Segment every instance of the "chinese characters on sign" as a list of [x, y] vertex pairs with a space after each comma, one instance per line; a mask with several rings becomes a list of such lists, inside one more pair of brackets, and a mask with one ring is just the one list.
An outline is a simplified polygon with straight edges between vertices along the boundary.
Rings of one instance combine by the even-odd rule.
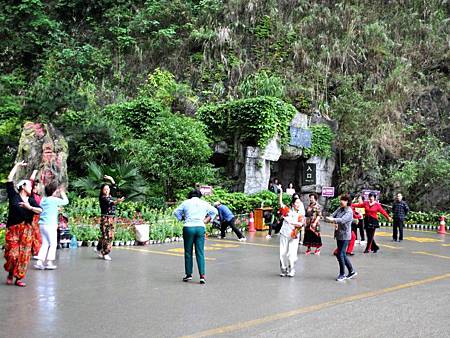
[[368, 200], [368, 196], [370, 193], [374, 193], [375, 195], [375, 199], [378, 200], [379, 200], [380, 195], [380, 191], [376, 190], [370, 190], [366, 189], [368, 190], [362, 190], [362, 192], [361, 193], [364, 199], [364, 200]]
[[291, 138], [289, 143], [291, 146], [305, 148], [311, 148], [312, 144], [311, 141], [312, 133], [311, 135], [311, 130], [301, 128], [291, 127], [290, 128], [290, 134]]
[[334, 197], [335, 193], [334, 187], [322, 187], [322, 196], [325, 197]]
[[315, 185], [316, 183], [316, 164], [314, 163], [306, 163], [303, 172], [303, 185]]
[[207, 186], [205, 185], [200, 187], [200, 191], [202, 194], [203, 195], [211, 195], [212, 193], [212, 188], [211, 186]]

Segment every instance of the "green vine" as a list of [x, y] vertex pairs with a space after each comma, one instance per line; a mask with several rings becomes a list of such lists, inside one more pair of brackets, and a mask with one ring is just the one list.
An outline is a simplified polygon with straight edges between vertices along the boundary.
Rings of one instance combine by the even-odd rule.
[[332, 143], [334, 139], [334, 134], [330, 127], [326, 125], [323, 124], [313, 125], [310, 128], [312, 132], [312, 148], [304, 148], [304, 156], [309, 157], [315, 156], [328, 158], [332, 156]]
[[294, 106], [285, 102], [278, 98], [262, 96], [254, 98], [231, 101], [223, 104], [214, 104], [203, 106], [198, 110], [197, 115], [207, 126], [212, 138], [218, 140], [232, 141], [236, 134], [242, 141], [249, 145], [256, 145], [263, 149], [276, 134], [279, 134], [282, 146], [288, 144], [290, 135], [289, 130], [290, 122], [297, 112]]

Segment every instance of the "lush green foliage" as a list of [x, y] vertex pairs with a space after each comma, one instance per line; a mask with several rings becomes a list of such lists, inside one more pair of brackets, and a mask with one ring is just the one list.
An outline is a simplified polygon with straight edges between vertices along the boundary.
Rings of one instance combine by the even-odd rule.
[[312, 125], [310, 128], [312, 133], [312, 148], [304, 148], [304, 156], [308, 157], [312, 156], [316, 156], [328, 158], [332, 156], [332, 145], [334, 138], [334, 134], [329, 126], [320, 124], [316, 125]]
[[296, 113], [296, 109], [291, 105], [279, 99], [271, 97], [259, 97], [255, 98], [231, 101], [224, 104], [210, 105], [201, 107], [198, 112], [198, 117], [208, 125], [209, 130], [212, 135], [218, 135], [232, 142], [235, 135], [247, 143], [264, 147], [274, 135], [279, 135], [283, 144], [287, 144], [289, 137], [289, 124]]
[[264, 70], [260, 71], [260, 72], [247, 76], [239, 85], [238, 89], [239, 93], [242, 98], [253, 98], [261, 96], [266, 96], [275, 97], [283, 99], [285, 95], [285, 91], [283, 81], [280, 77], [271, 74]]
[[94, 162], [90, 162], [88, 165], [88, 176], [78, 179], [73, 182], [73, 186], [78, 189], [87, 196], [99, 196], [100, 188], [103, 183], [111, 183], [103, 179], [104, 175], [108, 175], [114, 178], [119, 195], [123, 196], [130, 200], [145, 200], [146, 187], [145, 183], [137, 168], [128, 163], [119, 163], [109, 167], [105, 167]]
[[[204, 199], [212, 204], [216, 201], [219, 201], [230, 208], [230, 210], [236, 214], [248, 214], [256, 208], [265, 207], [271, 207], [275, 210], [278, 210], [279, 206], [279, 197], [271, 191], [262, 191], [262, 192], [250, 195], [238, 192], [231, 193], [219, 188], [213, 190], [213, 194], [208, 196], [204, 196]], [[283, 203], [288, 205], [290, 201], [289, 195], [283, 193]]]

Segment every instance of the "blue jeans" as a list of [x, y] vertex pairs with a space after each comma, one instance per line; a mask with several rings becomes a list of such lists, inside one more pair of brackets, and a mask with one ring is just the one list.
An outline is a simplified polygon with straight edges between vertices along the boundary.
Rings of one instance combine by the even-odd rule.
[[193, 248], [195, 245], [195, 252], [198, 269], [200, 275], [205, 275], [205, 264], [204, 251], [205, 231], [205, 227], [199, 226], [193, 227], [184, 227], [183, 230], [184, 250], [185, 266], [185, 272], [187, 276], [192, 276], [193, 266]]
[[349, 240], [337, 240], [337, 247], [338, 249], [337, 254], [337, 258], [339, 265], [340, 270], [339, 275], [344, 277], [345, 273], [345, 267], [347, 267], [349, 273], [353, 272], [353, 268], [349, 259], [346, 254], [346, 250], [348, 246], [349, 242]]

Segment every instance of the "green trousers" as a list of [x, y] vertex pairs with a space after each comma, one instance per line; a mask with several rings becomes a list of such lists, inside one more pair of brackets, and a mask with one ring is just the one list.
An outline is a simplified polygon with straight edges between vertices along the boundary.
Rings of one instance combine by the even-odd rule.
[[197, 264], [200, 275], [205, 275], [205, 262], [204, 253], [205, 231], [205, 227], [200, 226], [196, 227], [184, 227], [183, 230], [184, 250], [185, 264], [185, 271], [186, 275], [192, 275], [193, 267], [193, 247], [195, 244], [195, 251]]

